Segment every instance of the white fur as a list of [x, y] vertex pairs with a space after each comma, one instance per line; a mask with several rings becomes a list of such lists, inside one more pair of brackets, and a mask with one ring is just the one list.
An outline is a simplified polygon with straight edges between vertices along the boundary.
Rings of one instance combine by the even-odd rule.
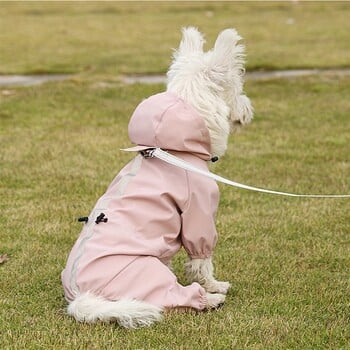
[[[69, 305], [67, 309], [67, 313], [75, 318], [78, 322], [94, 323], [98, 321], [107, 322], [111, 322], [115, 321], [121, 326], [130, 329], [134, 329], [151, 325], [155, 322], [162, 320], [162, 313], [163, 309], [145, 302], [134, 300], [125, 300], [111, 301], [88, 292], [76, 297]], [[225, 302], [225, 295], [217, 293], [206, 293], [206, 308], [218, 308]]]
[[215, 309], [223, 305], [225, 301], [226, 296], [218, 293], [216, 294], [207, 293], [206, 295], [207, 299], [207, 308], [214, 309]]
[[189, 282], [197, 282], [208, 292], [213, 293], [217, 293], [225, 295], [228, 291], [230, 287], [230, 282], [224, 282], [218, 281], [214, 278], [213, 271], [214, 270], [211, 257], [205, 259], [195, 259], [189, 260], [186, 264], [186, 272]]
[[234, 29], [226, 29], [219, 34], [213, 49], [207, 52], [203, 52], [204, 39], [201, 33], [193, 27], [183, 28], [183, 36], [179, 48], [174, 54], [172, 64], [167, 74], [167, 90], [175, 93], [192, 105], [204, 119], [209, 130], [211, 140], [212, 156], [222, 156], [226, 151], [229, 133], [237, 128], [237, 124], [245, 124], [251, 121], [253, 114], [253, 109], [249, 99], [243, 92], [244, 54], [244, 46], [237, 43], [241, 38]]
[[77, 321], [91, 323], [98, 321], [108, 322], [112, 321], [116, 321], [122, 326], [126, 328], [137, 328], [150, 325], [155, 322], [161, 320], [162, 316], [162, 309], [153, 305], [141, 301], [133, 300], [129, 300], [109, 301], [100, 296], [96, 296], [91, 293], [85, 293], [76, 297], [68, 306], [68, 314], [74, 317]]

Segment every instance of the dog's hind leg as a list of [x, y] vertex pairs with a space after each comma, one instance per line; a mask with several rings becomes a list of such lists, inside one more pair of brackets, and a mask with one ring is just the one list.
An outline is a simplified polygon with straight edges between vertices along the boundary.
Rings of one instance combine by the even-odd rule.
[[189, 260], [186, 264], [186, 269], [187, 277], [190, 282], [197, 282], [209, 293], [217, 293], [225, 295], [228, 291], [230, 287], [230, 283], [228, 282], [217, 281], [214, 277], [213, 270], [214, 270], [212, 260], [210, 257], [205, 259], [193, 259]]

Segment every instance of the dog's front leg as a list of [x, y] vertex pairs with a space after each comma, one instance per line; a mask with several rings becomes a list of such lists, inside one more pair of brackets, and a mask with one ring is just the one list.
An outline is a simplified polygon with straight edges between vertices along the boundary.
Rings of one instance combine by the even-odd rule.
[[204, 259], [193, 259], [189, 260], [186, 264], [186, 271], [187, 277], [190, 282], [198, 282], [207, 292], [212, 293], [227, 294], [230, 287], [230, 283], [228, 282], [217, 281], [214, 277], [213, 272], [213, 264], [211, 258], [206, 258]]

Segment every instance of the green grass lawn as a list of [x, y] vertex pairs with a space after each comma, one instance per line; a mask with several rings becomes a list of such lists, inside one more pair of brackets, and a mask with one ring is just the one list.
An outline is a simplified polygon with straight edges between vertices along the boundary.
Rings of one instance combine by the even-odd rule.
[[[177, 46], [182, 24], [194, 24], [207, 33], [210, 44], [218, 30], [228, 26], [236, 26], [247, 40], [249, 68], [323, 67], [344, 66], [350, 62], [349, 20], [350, 6], [346, 3], [247, 3], [163, 3], [159, 4], [79, 3], [0, 3], [0, 73], [77, 72], [78, 76], [66, 82], [48, 83], [40, 86], [10, 89], [10, 94], [0, 92], [0, 256], [7, 254], [8, 260], [0, 265], [0, 349], [7, 349], [249, 349], [350, 349], [350, 239], [350, 199], [296, 199], [253, 193], [221, 185], [221, 202], [217, 219], [219, 240], [214, 259], [218, 277], [233, 284], [223, 308], [215, 312], [180, 314], [167, 314], [162, 322], [150, 328], [133, 331], [124, 330], [113, 324], [86, 325], [77, 323], [66, 315], [60, 274], [68, 254], [82, 226], [75, 218], [87, 214], [118, 171], [132, 157], [118, 150], [128, 145], [127, 125], [131, 112], [143, 98], [164, 89], [163, 85], [142, 85], [124, 86], [117, 80], [120, 73], [164, 72], [170, 60], [171, 48]], [[350, 77], [313, 77], [287, 80], [249, 81], [245, 90], [254, 103], [256, 114], [252, 124], [231, 138], [228, 154], [212, 168], [215, 172], [240, 182], [285, 191], [305, 193], [349, 193], [350, 154]], [[180, 254], [173, 263], [180, 280], [185, 283], [183, 264], [186, 255]], [[287, 18], [295, 18], [294, 24], [286, 25]]]
[[113, 74], [124, 73], [156, 73], [166, 71], [170, 60], [171, 49], [177, 46], [181, 27], [191, 25], [196, 26], [206, 34], [208, 45], [212, 45], [217, 33], [226, 27], [236, 27], [248, 43], [248, 69], [264, 68], [317, 67], [350, 66], [350, 4], [345, 2], [311, 3], [287, 2], [276, 3], [210, 2], [158, 2], [124, 3], [102, 2], [27, 3], [21, 2], [0, 2], [0, 73], [77, 72], [92, 74], [101, 73]]

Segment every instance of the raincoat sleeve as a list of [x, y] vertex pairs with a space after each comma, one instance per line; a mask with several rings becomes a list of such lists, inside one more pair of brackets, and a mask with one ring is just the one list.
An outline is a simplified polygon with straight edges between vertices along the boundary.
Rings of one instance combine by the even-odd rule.
[[211, 256], [217, 241], [217, 233], [215, 225], [215, 218], [219, 200], [219, 192], [218, 187], [215, 181], [196, 174], [187, 174], [188, 184], [188, 200], [185, 208], [181, 215], [182, 221], [182, 232], [181, 230], [182, 243], [189, 257], [193, 259], [203, 259]]

